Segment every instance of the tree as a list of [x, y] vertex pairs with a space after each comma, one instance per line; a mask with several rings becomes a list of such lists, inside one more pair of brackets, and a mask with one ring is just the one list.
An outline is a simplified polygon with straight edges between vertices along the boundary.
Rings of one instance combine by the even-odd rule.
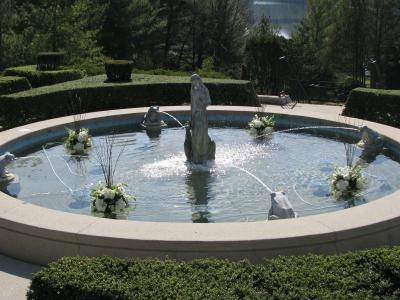
[[247, 38], [245, 51], [246, 55], [246, 60], [250, 75], [250, 78], [255, 82], [261, 93], [277, 94], [280, 92], [283, 83], [281, 79], [279, 67], [280, 57], [283, 57], [283, 48], [284, 38], [278, 36], [278, 30], [267, 17], [263, 16], [258, 26], [251, 32]]
[[104, 24], [99, 35], [100, 37], [100, 43], [104, 50], [104, 55], [118, 59], [129, 59], [132, 53], [131, 36], [131, 12], [130, 5], [132, 4], [132, 0], [108, 0], [108, 5], [105, 14]]
[[12, 0], [2, 0], [0, 3], [0, 70], [2, 70], [5, 64], [3, 60], [4, 54], [4, 37], [10, 30], [11, 29], [14, 10], [14, 4]]

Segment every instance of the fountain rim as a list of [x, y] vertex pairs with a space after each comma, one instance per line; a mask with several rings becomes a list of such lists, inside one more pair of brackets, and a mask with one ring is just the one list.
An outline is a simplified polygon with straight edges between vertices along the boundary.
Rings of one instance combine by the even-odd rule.
[[[116, 256], [135, 256], [144, 257], [151, 256], [189, 259], [208, 256], [238, 259], [247, 258], [258, 262], [264, 257], [289, 254], [316, 253], [334, 253], [363, 248], [400, 243], [400, 212], [400, 189], [391, 194], [364, 205], [345, 210], [293, 219], [264, 222], [201, 224], [183, 223], [144, 222], [125, 220], [112, 220], [58, 211], [30, 204], [0, 193], [0, 253], [33, 263], [44, 264], [66, 255], [83, 255], [94, 256], [106, 254]], [[47, 135], [59, 129], [72, 124], [73, 118], [69, 116], [30, 124], [0, 132], [0, 148], [16, 147], [17, 143], [27, 137]], [[319, 111], [315, 111], [312, 116], [302, 111], [267, 107], [263, 112], [277, 114], [290, 118], [295, 117], [308, 122], [317, 121], [324, 123], [340, 123], [336, 114]], [[141, 116], [147, 112], [147, 108], [128, 109], [98, 112], [87, 114], [86, 122], [98, 123], [105, 120]], [[348, 124], [364, 124], [377, 131], [388, 141], [400, 148], [400, 129], [362, 120], [347, 118]], [[254, 107], [224, 106], [209, 106], [209, 113], [228, 114], [226, 115], [260, 113], [260, 108]], [[187, 105], [186, 106], [160, 107], [161, 110], [174, 114], [187, 114], [190, 109]]]

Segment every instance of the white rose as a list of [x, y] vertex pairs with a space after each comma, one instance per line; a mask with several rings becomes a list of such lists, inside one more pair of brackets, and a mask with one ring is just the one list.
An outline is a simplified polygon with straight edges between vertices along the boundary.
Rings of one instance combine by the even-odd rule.
[[253, 123], [254, 127], [258, 129], [258, 128], [262, 128], [264, 125], [262, 121], [258, 120], [254, 120]]
[[87, 142], [87, 141], [89, 137], [87, 132], [85, 131], [80, 131], [80, 133], [79, 133], [77, 138], [80, 143], [82, 143]]
[[116, 210], [124, 210], [122, 209], [126, 208], [126, 204], [124, 200], [120, 199], [116, 202], [115, 206]]
[[84, 144], [79, 142], [80, 143], [75, 144], [74, 146], [74, 150], [78, 152], [81, 151], [85, 150], [84, 149]]
[[104, 212], [105, 208], [105, 205], [103, 199], [96, 199], [95, 203], [95, 207], [97, 211], [102, 212]]
[[349, 182], [345, 180], [339, 180], [336, 184], [336, 188], [340, 191], [346, 191], [349, 186]]
[[113, 200], [115, 196], [115, 191], [111, 189], [106, 188], [105, 190], [104, 188], [103, 194], [105, 199]]

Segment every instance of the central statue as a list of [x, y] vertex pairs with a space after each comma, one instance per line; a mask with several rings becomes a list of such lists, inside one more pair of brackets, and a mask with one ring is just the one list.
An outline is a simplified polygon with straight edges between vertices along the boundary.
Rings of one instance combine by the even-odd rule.
[[197, 164], [202, 164], [210, 160], [215, 160], [215, 155], [216, 147], [215, 142], [211, 140], [208, 134], [208, 121], [206, 107], [211, 104], [211, 101], [208, 89], [204, 84], [200, 76], [194, 73], [191, 78], [191, 117], [189, 126], [186, 129], [186, 136], [184, 146], [186, 156], [188, 161]]

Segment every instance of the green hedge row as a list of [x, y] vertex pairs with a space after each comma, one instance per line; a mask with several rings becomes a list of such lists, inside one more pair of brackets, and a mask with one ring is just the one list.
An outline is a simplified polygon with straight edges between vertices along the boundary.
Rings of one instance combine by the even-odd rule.
[[343, 115], [353, 117], [364, 119], [400, 128], [400, 90], [383, 90], [360, 88], [352, 90], [345, 105]]
[[74, 80], [80, 79], [84, 76], [81, 71], [69, 69], [53, 71], [38, 71], [36, 66], [32, 65], [33, 66], [24, 66], [6, 69], [4, 73], [7, 76], [13, 76], [26, 77], [30, 83], [33, 88], [39, 87], [61, 83]]
[[24, 77], [7, 76], [3, 77], [0, 76], [0, 95], [2, 95], [14, 93], [31, 89], [31, 86], [26, 78]]
[[27, 295], [29, 299], [199, 299], [400, 299], [400, 247], [388, 249], [377, 249], [351, 253], [339, 256], [323, 256], [311, 255], [296, 257], [283, 257], [267, 260], [263, 264], [254, 265], [246, 261], [232, 262], [226, 260], [204, 259], [187, 262], [179, 262], [171, 260], [162, 261], [155, 259], [138, 260], [134, 259], [71, 257], [63, 258], [56, 262], [50, 264], [34, 275]]
[[[86, 112], [107, 110], [136, 107], [146, 107], [157, 104], [161, 106], [178, 105], [190, 102], [190, 77], [159, 76], [139, 74], [135, 74], [131, 83], [105, 83], [106, 75], [85, 78], [81, 80], [35, 89], [25, 92], [8, 95], [0, 97], [0, 115], [4, 115], [6, 122], [6, 128], [30, 122], [68, 115], [70, 113], [67, 109], [75, 99], [81, 99]], [[217, 79], [205, 79], [205, 83], [209, 87], [213, 105], [241, 105], [258, 106], [258, 101], [251, 83], [246, 81], [241, 81]]]

